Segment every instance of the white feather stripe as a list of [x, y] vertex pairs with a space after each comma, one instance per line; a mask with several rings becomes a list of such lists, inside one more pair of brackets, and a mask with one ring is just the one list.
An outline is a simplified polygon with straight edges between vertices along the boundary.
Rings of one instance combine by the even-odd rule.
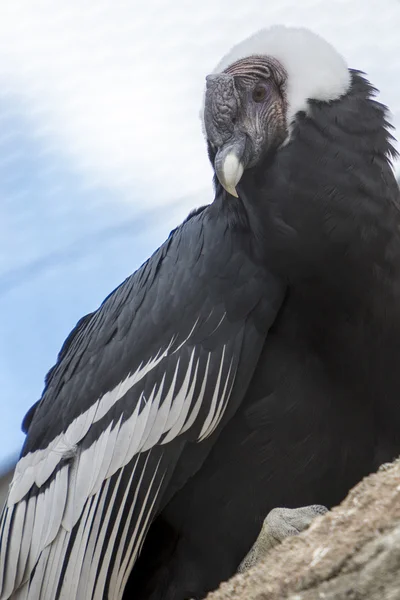
[[[14, 504], [26, 495], [35, 482], [39, 488], [45, 483], [61, 460], [74, 453], [71, 447], [65, 440], [63, 436], [59, 436], [44, 450], [38, 450], [23, 457], [17, 465], [18, 473], [12, 485], [12, 493], [9, 497], [9, 503]], [[22, 473], [20, 465], [26, 459], [30, 459], [32, 464], [25, 463], [25, 469]], [[18, 498], [14, 497], [17, 491], [19, 495]]]
[[7, 557], [6, 561], [7, 565], [5, 572], [4, 582], [2, 591], [2, 595], [6, 598], [10, 596], [14, 588], [17, 574], [17, 570], [24, 524], [26, 508], [26, 502], [22, 500], [14, 509], [13, 522], [8, 540]]
[[172, 340], [166, 350], [162, 352], [160, 349], [154, 358], [150, 358], [144, 366], [140, 365], [133, 374], [128, 375], [123, 382], [119, 383], [114, 389], [107, 392], [101, 397], [100, 402], [95, 419], [95, 423], [99, 420], [114, 406], [116, 402], [124, 396], [132, 387], [138, 383], [153, 369], [166, 357], [172, 343]]
[[54, 481], [54, 494], [51, 505], [49, 508], [48, 522], [44, 537], [43, 546], [44, 547], [51, 543], [54, 539], [59, 531], [64, 513], [64, 511], [68, 494], [68, 474], [69, 468], [67, 464], [57, 471]]
[[29, 582], [26, 582], [25, 584], [13, 593], [12, 600], [28, 600], [29, 584]]
[[[208, 431], [203, 439], [207, 438], [208, 437], [214, 432], [221, 420], [225, 412], [228, 405], [228, 404], [230, 393], [229, 394], [225, 402], [223, 404], [221, 399], [221, 405], [222, 409], [217, 419], [215, 419], [213, 424], [210, 427]], [[232, 384], [231, 389], [233, 386]]]
[[[64, 434], [58, 436], [51, 442], [47, 448], [30, 453], [21, 459], [17, 465], [16, 470], [16, 475], [14, 478], [8, 499], [8, 505], [15, 504], [27, 494], [36, 480], [36, 475], [41, 484], [48, 478], [62, 459], [73, 456], [75, 449], [77, 443], [85, 436], [93, 422], [93, 418], [96, 412], [99, 401], [96, 401], [89, 409], [80, 415], [73, 421]], [[52, 466], [52, 471], [48, 471]]]
[[50, 451], [44, 459], [36, 466], [35, 471], [35, 483], [39, 488], [49, 479], [63, 457], [63, 453], [59, 451]]
[[[153, 388], [147, 401], [150, 405], [150, 412], [140, 441], [138, 447], [138, 451], [142, 450], [143, 446], [147, 439], [154, 425], [158, 411], [161, 394], [157, 393], [156, 395], [157, 383], [153, 387]], [[162, 386], [165, 379], [165, 374], [162, 380]]]
[[59, 600], [71, 600], [77, 598], [76, 594], [79, 583], [79, 578], [82, 566], [82, 562], [90, 529], [91, 521], [91, 516], [93, 516], [93, 507], [96, 503], [97, 497], [93, 496], [91, 499], [87, 500], [78, 524], [76, 533], [69, 553], [67, 566], [65, 572]]
[[[121, 469], [113, 488], [111, 496], [107, 502], [105, 515], [102, 510], [100, 517], [100, 530], [97, 536], [93, 557], [91, 562], [89, 575], [87, 579], [87, 592], [85, 600], [96, 600], [95, 593], [94, 591], [97, 578], [98, 570], [100, 566], [100, 556], [105, 543], [105, 539], [113, 508], [115, 508], [115, 500], [119, 487], [121, 479], [123, 473], [123, 469]], [[106, 494], [109, 486], [110, 479], [103, 485], [106, 489]]]
[[112, 429], [107, 439], [107, 445], [103, 459], [98, 473], [97, 478], [91, 490], [91, 494], [96, 494], [100, 489], [104, 482], [107, 478], [107, 474], [113, 457], [113, 452], [116, 444], [116, 440], [119, 432], [123, 416], [122, 413], [116, 425]]
[[172, 403], [171, 409], [169, 413], [165, 428], [166, 432], [170, 430], [174, 425], [179, 417], [179, 415], [187, 398], [187, 394], [190, 382], [195, 351], [194, 347], [191, 353], [187, 370], [183, 381], [180, 389], [176, 395]]
[[[125, 467], [133, 458], [138, 452], [139, 448], [140, 441], [147, 422], [151, 407], [151, 404], [148, 402], [145, 406], [134, 425], [134, 429], [130, 438], [130, 443], [122, 459], [121, 467]], [[124, 425], [128, 428], [133, 427], [133, 423], [131, 423], [131, 418], [129, 418]]]
[[29, 589], [28, 596], [29, 600], [41, 600], [41, 596], [42, 588], [44, 580], [44, 575], [47, 564], [48, 557], [50, 552], [51, 546], [49, 546], [43, 550], [37, 563], [35, 571], [32, 579], [29, 584]]
[[[183, 426], [185, 422], [194, 397], [194, 392], [197, 380], [198, 369], [199, 365], [199, 359], [196, 364], [191, 386], [189, 390], [185, 390], [185, 396], [183, 404], [178, 414], [175, 422], [164, 439], [163, 438], [162, 444], [168, 443], [180, 434]], [[177, 397], [174, 402], [176, 405]], [[182, 392], [183, 385], [180, 392]]]
[[11, 508], [4, 508], [2, 516], [2, 528], [0, 542], [1, 540], [0, 549], [0, 600], [4, 597], [2, 592], [4, 583], [4, 574], [6, 562], [6, 557], [8, 549], [9, 539], [9, 533], [11, 521], [12, 514], [14, 510], [12, 506]]
[[107, 473], [107, 477], [114, 475], [123, 464], [130, 445], [135, 434], [136, 423], [137, 423], [140, 406], [140, 398], [139, 398], [136, 406], [131, 416], [126, 420], [120, 426], [113, 450], [112, 457]]
[[118, 593], [117, 597], [118, 599], [122, 598], [128, 578], [140, 552], [144, 541], [144, 537], [147, 533], [150, 518], [153, 512], [155, 504], [165, 477], [165, 472], [162, 477], [156, 493], [154, 495], [153, 500], [147, 512], [145, 520], [142, 526], [132, 555], [130, 555], [128, 550], [123, 566], [120, 571], [120, 577], [118, 583]]
[[213, 330], [210, 332], [209, 336], [213, 335], [221, 325], [223, 322], [226, 316], [226, 312], [224, 312], [220, 320]]
[[105, 452], [108, 446], [108, 440], [114, 423], [110, 422], [107, 428], [102, 432], [97, 440], [93, 444], [94, 448], [93, 455], [94, 459], [91, 467], [91, 471], [88, 486], [88, 498], [93, 494], [93, 489], [95, 484], [97, 480], [98, 475], [101, 469], [102, 464], [105, 457]]
[[98, 500], [95, 513], [90, 530], [90, 532], [85, 554], [83, 560], [80, 580], [77, 592], [78, 598], [88, 598], [88, 592], [89, 588], [92, 589], [90, 585], [90, 572], [93, 565], [93, 558], [97, 541], [98, 541], [99, 529], [104, 511], [104, 505], [111, 479], [108, 479], [103, 486], [98, 492]]
[[[107, 536], [106, 550], [104, 554], [100, 570], [97, 577], [96, 585], [94, 594], [94, 598], [103, 598], [106, 579], [114, 549], [116, 538], [121, 522], [123, 512], [132, 483], [132, 479], [136, 469], [137, 461], [132, 471], [128, 482], [126, 485], [124, 496], [120, 503], [118, 513], [115, 518], [114, 521], [111, 534]], [[147, 455], [140, 478], [137, 484], [137, 490], [139, 489], [144, 475], [148, 459]], [[108, 517], [107, 521], [104, 521], [102, 525], [102, 529], [107, 529], [110, 517]], [[108, 594], [108, 598], [110, 598], [110, 594]]]
[[25, 518], [24, 530], [17, 573], [17, 580], [19, 581], [19, 585], [25, 584], [29, 579], [30, 574], [28, 562], [34, 525], [34, 521], [36, 509], [36, 497], [32, 495], [29, 499], [27, 506], [27, 510]]
[[[62, 525], [67, 531], [71, 531], [73, 527], [74, 502], [75, 498], [76, 487], [76, 483], [78, 464], [77, 456], [68, 466], [69, 467], [68, 474], [68, 493], [63, 517], [62, 521]], [[80, 451], [78, 449], [78, 456]]]
[[[45, 492], [41, 492], [38, 496], [33, 496], [28, 499], [21, 501], [9, 510], [11, 515], [13, 512], [13, 522], [9, 544], [4, 544], [4, 553], [7, 553], [7, 578], [9, 582], [9, 587], [8, 592], [3, 588], [1, 598], [7, 598], [9, 593], [26, 581], [36, 563], [42, 548], [42, 538], [44, 529], [46, 525], [45, 514], [46, 496], [49, 496], [48, 488]], [[1, 559], [3, 567], [6, 559], [4, 555]]]
[[7, 505], [5, 504], [2, 509], [0, 515], [0, 541], [1, 539], [2, 533], [5, 525], [7, 509]]
[[226, 396], [224, 400], [224, 405], [221, 413], [219, 416], [218, 423], [217, 421], [216, 426], [219, 424], [228, 406], [232, 391], [235, 382], [236, 372], [235, 372], [231, 378], [230, 384]]
[[92, 466], [95, 461], [95, 455], [96, 445], [95, 443], [83, 451], [81, 448], [75, 460], [76, 462], [76, 474], [73, 505], [70, 525], [74, 527], [77, 523], [81, 515], [89, 495], [91, 483], [91, 472]]
[[15, 475], [11, 485], [7, 500], [7, 506], [10, 508], [25, 497], [28, 493], [33, 485], [35, 481], [35, 466], [28, 466], [25, 471], [21, 474]]
[[[117, 585], [113, 595], [111, 595], [112, 600], [119, 600], [122, 596], [125, 584], [123, 584], [125, 574], [126, 574], [129, 564], [132, 565], [129, 571], [130, 572], [137, 557], [137, 552], [147, 528], [147, 524], [150, 517], [165, 475], [164, 472], [162, 476], [156, 493], [153, 493], [153, 499], [150, 507], [147, 507], [148, 500], [154, 484], [162, 458], [161, 455], [155, 469], [145, 497], [141, 505], [141, 509], [136, 521], [135, 528], [130, 538], [129, 546], [126, 551], [124, 560], [119, 570], [119, 575]], [[142, 518], [147, 508], [146, 516], [143, 524], [142, 522]], [[112, 587], [109, 592], [113, 592]], [[143, 469], [145, 471], [145, 465]]]
[[215, 385], [213, 396], [211, 401], [211, 405], [207, 416], [205, 420], [198, 439], [199, 441], [203, 440], [212, 421], [214, 416], [217, 409], [217, 404], [221, 382], [222, 374], [224, 363], [226, 344], [223, 347], [221, 359], [220, 363], [220, 367]]
[[[151, 407], [149, 402], [139, 416], [138, 423], [140, 418], [145, 411], [146, 422], [142, 419], [140, 428], [138, 424], [135, 428], [135, 434], [132, 438], [131, 444], [123, 462], [123, 466], [128, 464], [139, 450], [139, 446], [142, 438], [148, 415]], [[166, 397], [164, 401], [157, 412], [156, 418], [159, 419], [159, 424], [163, 426], [163, 432], [165, 428], [165, 424], [167, 421], [173, 397], [179, 365], [179, 359], [178, 359], [173, 378]]]
[[[141, 481], [142, 481], [144, 468], [142, 472], [142, 477], [140, 478], [139, 483], [136, 487], [135, 492], [133, 497], [130, 501], [130, 508], [127, 516], [125, 520], [125, 524], [124, 529], [119, 539], [119, 545], [117, 553], [115, 558], [114, 563], [112, 574], [110, 580], [110, 590], [114, 590], [116, 583], [116, 579], [122, 557], [122, 553], [125, 545], [127, 536], [131, 522], [133, 512], [136, 506], [137, 498]], [[137, 464], [140, 457], [136, 460], [134, 469], [136, 469]]]
[[231, 382], [231, 374], [233, 362], [233, 358], [232, 357], [228, 372], [225, 378], [225, 384], [218, 404], [218, 408], [215, 414], [214, 418], [209, 427], [204, 437], [206, 438], [210, 436], [216, 428], [221, 420], [227, 406], [232, 389], [234, 380], [233, 376]]
[[[152, 411], [155, 409], [149, 420], [148, 425], [143, 436], [141, 449], [143, 453], [144, 452], [149, 449], [157, 443], [158, 443], [163, 431], [164, 421], [161, 426], [161, 423], [159, 417], [159, 409], [165, 382], [165, 373], [160, 384], [157, 393], [152, 403]], [[152, 419], [151, 423], [151, 427], [149, 427], [150, 419]]]
[[40, 537], [39, 552], [45, 547], [45, 541], [50, 520], [50, 513], [52, 505], [53, 505], [55, 489], [55, 478], [53, 478], [51, 482], [47, 486], [44, 493], [44, 512], [43, 525]]
[[[84, 438], [93, 422], [98, 408], [99, 400], [97, 400], [90, 408], [74, 420], [67, 429], [62, 440], [66, 445], [72, 449]], [[57, 447], [53, 450], [57, 452]]]
[[32, 572], [38, 560], [41, 549], [40, 544], [42, 532], [46, 522], [45, 492], [39, 492], [36, 497], [35, 513], [32, 534], [30, 542], [30, 549], [26, 569], [28, 573]]
[[13, 479], [12, 485], [18, 482], [28, 467], [31, 467], [36, 465], [43, 460], [44, 460], [47, 455], [49, 450], [53, 449], [58, 443], [63, 435], [59, 434], [53, 439], [45, 449], [42, 449], [31, 452], [20, 458], [16, 466]]
[[[172, 402], [174, 395], [179, 366], [179, 361], [178, 359], [175, 369], [174, 375], [167, 393], [161, 405], [158, 396], [161, 392], [161, 388], [156, 396], [159, 408], [157, 412], [155, 420], [148, 439], [143, 446], [143, 451], [149, 449], [158, 442], [163, 434], [166, 430], [166, 425]], [[150, 440], [156, 440], [151, 446], [150, 444]], [[165, 376], [164, 376], [162, 381], [164, 381]]]
[[[30, 547], [30, 536], [32, 531], [33, 519], [32, 510], [35, 511], [35, 498], [30, 498], [26, 505], [23, 528], [23, 535], [20, 536], [19, 556], [14, 558], [17, 565], [17, 570], [15, 578], [16, 585], [20, 585], [23, 580], [25, 566]], [[0, 546], [0, 597], [3, 598], [2, 587], [3, 589], [3, 571], [6, 564], [6, 557], [12, 555], [13, 551], [6, 540], [9, 534], [9, 529], [13, 512], [14, 514], [14, 520], [19, 517], [14, 512], [17, 508], [12, 508], [4, 510], [1, 523]], [[18, 540], [18, 534], [13, 538], [14, 525], [11, 532], [10, 539]]]
[[51, 549], [51, 555], [49, 558], [46, 570], [46, 576], [42, 592], [41, 600], [53, 600], [55, 599], [59, 583], [59, 576], [61, 572], [70, 535], [63, 527], [61, 527], [55, 540], [53, 541]]
[[103, 418], [116, 402], [128, 391], [131, 386], [132, 377], [136, 374], [130, 375], [129, 373], [126, 378], [120, 382], [117, 386], [103, 395], [99, 403], [95, 418], [95, 422], [96, 422]]
[[211, 353], [209, 353], [208, 356], [205, 371], [201, 388], [197, 401], [195, 405], [192, 409], [189, 417], [185, 424], [181, 429], [181, 433], [183, 433], [192, 427], [197, 417], [202, 406], [206, 388], [210, 361], [211, 357]]
[[[186, 339], [185, 338], [182, 342], [172, 353], [173, 354], [177, 353], [187, 342], [195, 330], [196, 327], [199, 321], [199, 318], [201, 317], [198, 317], [195, 322], [193, 326]], [[212, 312], [211, 310], [210, 315], [211, 317]], [[173, 342], [172, 340], [171, 344], [171, 346]]]
[[31, 496], [27, 501], [26, 511], [20, 550], [16, 580], [16, 587], [20, 586], [28, 577], [29, 574], [26, 573], [26, 567], [29, 554], [31, 537], [32, 535], [36, 504], [36, 500], [35, 496]]
[[148, 401], [142, 411], [139, 415], [136, 422], [135, 427], [134, 434], [131, 438], [131, 442], [126, 454], [122, 462], [122, 467], [126, 466], [139, 451], [140, 447], [140, 443], [150, 414], [151, 408], [151, 402]]

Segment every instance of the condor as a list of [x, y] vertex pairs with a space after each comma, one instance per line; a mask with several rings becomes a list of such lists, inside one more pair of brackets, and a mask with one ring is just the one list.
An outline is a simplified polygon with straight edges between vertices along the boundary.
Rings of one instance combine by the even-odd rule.
[[234, 47], [207, 79], [202, 115], [209, 156], [215, 170], [215, 197], [212, 203], [192, 213], [142, 267], [113, 292], [95, 312], [83, 318], [69, 336], [46, 380], [42, 397], [26, 419], [27, 436], [0, 523], [0, 600], [118, 600], [125, 598], [164, 600], [200, 599], [234, 573], [256, 539], [265, 516], [275, 507], [293, 508], [316, 504], [332, 507], [363, 476], [400, 453], [400, 229], [399, 190], [392, 171], [393, 149], [386, 108], [374, 99], [375, 91], [362, 73], [349, 69], [342, 57], [325, 41], [307, 30], [277, 26], [259, 32]]

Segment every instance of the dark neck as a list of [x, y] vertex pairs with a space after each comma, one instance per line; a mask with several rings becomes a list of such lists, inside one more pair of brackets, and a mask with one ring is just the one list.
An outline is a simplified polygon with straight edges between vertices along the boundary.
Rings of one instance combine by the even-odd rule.
[[291, 282], [304, 280], [323, 279], [326, 286], [353, 286], [361, 295], [367, 292], [372, 278], [382, 284], [400, 280], [400, 208], [399, 189], [393, 174], [390, 161], [394, 154], [385, 115], [385, 108], [371, 98], [372, 88], [358, 73], [352, 72], [352, 86], [348, 95], [335, 103], [311, 103], [309, 117], [299, 115], [290, 141], [271, 158], [267, 157], [263, 164], [245, 172], [238, 190], [256, 238], [256, 245], [270, 268]]

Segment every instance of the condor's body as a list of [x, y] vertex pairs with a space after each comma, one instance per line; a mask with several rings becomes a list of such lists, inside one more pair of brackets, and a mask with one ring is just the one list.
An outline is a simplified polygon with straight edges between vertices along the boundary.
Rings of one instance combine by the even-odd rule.
[[383, 133], [383, 108], [368, 98], [370, 87], [358, 73], [352, 73], [352, 85], [347, 97], [332, 105], [314, 104], [307, 119], [298, 119], [291, 142], [272, 159], [244, 174], [237, 188], [239, 197], [255, 220], [260, 218], [252, 208], [262, 209], [267, 226], [263, 243], [270, 271], [287, 284], [285, 298], [265, 342], [253, 379], [241, 406], [221, 434], [200, 471], [171, 502], [156, 521], [132, 578], [132, 584], [144, 586], [140, 599], [201, 598], [233, 574], [258, 534], [265, 515], [276, 506], [294, 507], [318, 503], [331, 507], [339, 502], [360, 479], [400, 454], [400, 213], [399, 190], [385, 156], [391, 149]]
[[[309, 77], [302, 99], [293, 83], [302, 63], [291, 64], [277, 52], [276, 33], [269, 37], [272, 60], [241, 61], [243, 49], [220, 68], [224, 76], [210, 79], [205, 101], [205, 124], [209, 153], [218, 177], [214, 203], [196, 212], [178, 228], [146, 264], [107, 298], [99, 310], [82, 320], [66, 342], [54, 369], [49, 373], [42, 399], [27, 421], [28, 435], [0, 527], [0, 600], [86, 600], [93, 599], [180, 600], [202, 597], [234, 572], [256, 538], [264, 517], [273, 507], [337, 503], [360, 478], [400, 453], [400, 289], [400, 199], [390, 162], [392, 154], [384, 107], [373, 100], [371, 87], [359, 73], [350, 71], [322, 44], [320, 54], [313, 53], [315, 77]], [[289, 31], [287, 43], [311, 43]]]

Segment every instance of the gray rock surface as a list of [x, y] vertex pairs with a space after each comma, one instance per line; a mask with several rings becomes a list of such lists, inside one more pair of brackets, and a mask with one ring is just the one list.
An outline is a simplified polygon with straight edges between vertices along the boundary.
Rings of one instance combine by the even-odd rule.
[[279, 545], [270, 550], [265, 558], [245, 573], [237, 575], [208, 596], [207, 600], [370, 600], [400, 600], [400, 459], [390, 465], [386, 465], [376, 473], [366, 478], [353, 489], [342, 504], [324, 515], [316, 517], [308, 529], [299, 535], [287, 538]]

